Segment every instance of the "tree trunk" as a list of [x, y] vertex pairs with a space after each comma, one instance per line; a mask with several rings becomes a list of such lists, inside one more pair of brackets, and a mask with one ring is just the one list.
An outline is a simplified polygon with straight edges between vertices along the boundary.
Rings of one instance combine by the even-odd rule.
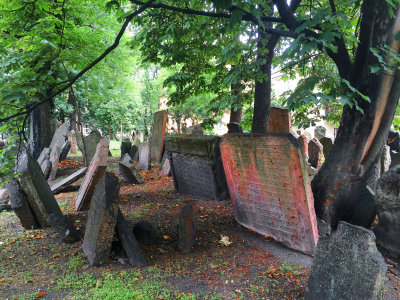
[[[33, 110], [30, 114], [30, 152], [33, 158], [37, 159], [44, 148], [49, 146], [51, 142], [53, 133], [52, 130], [53, 129], [52, 118], [51, 101], [47, 101], [42, 104]], [[39, 96], [39, 102], [42, 97], [43, 96]], [[34, 104], [35, 102], [31, 103]]]
[[120, 128], [121, 142], [123, 139], [123, 113], [121, 109], [121, 117], [120, 124]]
[[110, 142], [112, 138], [111, 129], [111, 125], [112, 124], [108, 123], [109, 134], [109, 138]]
[[[233, 106], [232, 106], [230, 114], [230, 123], [234, 122], [235, 123], [240, 124], [242, 116], [242, 107], [238, 108], [235, 110]], [[242, 91], [242, 85], [240, 84], [232, 84], [231, 87], [231, 89], [234, 95], [239, 95]]]
[[349, 76], [351, 85], [370, 98], [370, 103], [362, 99], [357, 99], [359, 106], [363, 109], [363, 113], [345, 106], [335, 142], [331, 151], [324, 164], [312, 182], [316, 213], [320, 217], [335, 228], [340, 220], [367, 227], [371, 224], [375, 216], [375, 207], [372, 199], [366, 193], [366, 185], [374, 180], [374, 168], [380, 157], [380, 154], [392, 122], [397, 104], [400, 96], [400, 71], [395, 69], [391, 75], [386, 72], [374, 74], [368, 72], [368, 66], [374, 64], [376, 59], [370, 52], [370, 47], [378, 48], [383, 42], [390, 46], [398, 53], [399, 47], [398, 42], [393, 39], [395, 33], [400, 29], [400, 17], [399, 10], [395, 10], [396, 20], [390, 20], [387, 5], [382, 1], [366, 1], [363, 5], [363, 22], [365, 26], [371, 26], [370, 32], [374, 32], [369, 43], [360, 43], [360, 47], [367, 47], [367, 49], [359, 48], [358, 51], [364, 51], [368, 57], [364, 59], [364, 64], [356, 60]]
[[70, 89], [68, 95], [68, 100], [67, 100], [70, 105], [72, 105], [73, 109], [69, 116], [70, 128], [70, 130], [77, 130], [77, 115], [76, 106], [77, 108], [76, 98], [73, 92], [72, 93], [72, 89]]

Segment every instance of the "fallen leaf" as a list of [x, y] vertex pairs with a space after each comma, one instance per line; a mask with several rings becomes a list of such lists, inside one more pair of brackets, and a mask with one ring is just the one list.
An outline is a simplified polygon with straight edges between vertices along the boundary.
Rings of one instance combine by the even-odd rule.
[[225, 236], [221, 235], [221, 240], [218, 242], [223, 245], [228, 246], [233, 243], [229, 241], [229, 237], [227, 236]]
[[168, 240], [170, 237], [167, 235], [165, 235], [163, 236], [164, 240]]
[[44, 292], [39, 292], [38, 294], [37, 292], [35, 299], [36, 297], [36, 299], [41, 297], [47, 294]]

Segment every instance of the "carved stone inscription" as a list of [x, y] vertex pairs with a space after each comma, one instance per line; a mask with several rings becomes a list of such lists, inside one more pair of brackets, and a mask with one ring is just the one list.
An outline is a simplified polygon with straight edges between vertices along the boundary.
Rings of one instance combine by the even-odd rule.
[[216, 187], [215, 176], [212, 167], [203, 159], [195, 156], [177, 153], [172, 153], [172, 166], [174, 174], [174, 182], [176, 189], [179, 193], [188, 194], [201, 198], [217, 200], [218, 198]]
[[308, 178], [304, 156], [297, 140], [290, 134], [281, 133], [279, 134], [257, 135], [225, 135], [221, 144], [221, 152], [231, 198], [234, 204], [235, 218], [239, 223], [264, 235], [270, 236], [291, 248], [307, 253], [314, 253], [318, 237], [317, 226], [310, 183]]

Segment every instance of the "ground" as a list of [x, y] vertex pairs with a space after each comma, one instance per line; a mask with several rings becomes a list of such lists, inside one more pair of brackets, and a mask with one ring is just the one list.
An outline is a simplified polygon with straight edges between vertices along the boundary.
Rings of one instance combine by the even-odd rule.
[[[271, 240], [246, 229], [235, 222], [230, 201], [219, 202], [194, 200], [191, 196], [175, 194], [171, 177], [158, 176], [158, 165], [154, 164], [150, 171], [141, 171], [146, 183], [140, 185], [121, 183], [119, 205], [131, 226], [142, 220], [150, 222], [158, 231], [158, 243], [153, 246], [140, 246], [147, 263], [147, 268], [140, 269], [130, 268], [117, 242], [107, 263], [99, 267], [90, 267], [81, 247], [82, 241], [72, 244], [64, 244], [60, 242], [54, 230], [50, 228], [26, 231], [21, 227], [17, 218], [12, 212], [4, 212], [0, 214], [0, 299], [7, 299], [148, 299], [302, 299], [312, 261], [311, 257], [292, 251]], [[197, 235], [195, 246], [189, 255], [181, 255], [177, 250], [177, 218], [184, 205], [193, 201], [199, 208], [195, 219]], [[87, 217], [87, 213], [75, 213], [74, 201], [80, 180], [69, 191], [55, 196], [61, 208], [72, 219], [83, 237]], [[387, 299], [400, 299], [400, 291], [398, 261], [388, 260], [389, 293]], [[62, 164], [57, 176], [61, 179], [79, 168], [78, 157], [71, 157]], [[108, 171], [117, 172], [118, 157], [111, 157], [109, 163]], [[221, 236], [229, 237], [230, 245], [221, 243]]]

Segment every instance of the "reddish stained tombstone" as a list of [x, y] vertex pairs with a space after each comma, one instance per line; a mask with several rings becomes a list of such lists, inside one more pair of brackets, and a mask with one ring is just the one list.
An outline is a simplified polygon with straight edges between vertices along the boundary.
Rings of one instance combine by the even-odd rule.
[[304, 156], [299, 142], [292, 134], [282, 133], [270, 133], [266, 135], [256, 134], [249, 135], [239, 134], [229, 134], [224, 136], [221, 145], [221, 153], [229, 190], [233, 204], [235, 217], [238, 223], [259, 233], [274, 238], [290, 248], [310, 254], [315, 252], [318, 236], [317, 223], [314, 208], [314, 202]]
[[79, 190], [75, 201], [76, 211], [81, 211], [88, 210], [90, 206], [90, 202], [94, 192], [96, 184], [98, 183], [105, 171], [107, 167], [108, 156], [109, 146], [109, 141], [105, 139], [102, 139], [97, 146], [95, 154], [89, 166], [86, 174]]
[[276, 107], [271, 107], [270, 112], [269, 123], [268, 128], [268, 132], [276, 132], [291, 133], [291, 115], [287, 109], [284, 109]]
[[308, 150], [309, 158], [308, 160], [312, 167], [313, 167], [317, 170], [319, 170], [322, 165], [323, 153], [323, 147], [319, 140], [317, 138], [313, 138], [308, 144]]
[[153, 130], [151, 144], [151, 151], [150, 149], [151, 157], [151, 161], [159, 163], [161, 161], [163, 148], [164, 144], [164, 139], [166, 128], [167, 115], [167, 111], [163, 110], [155, 113], [154, 116]]
[[300, 135], [298, 138], [299, 142], [300, 141], [302, 149], [305, 155], [305, 158], [308, 162], [309, 157], [308, 148], [308, 140], [307, 136], [303, 135]]

